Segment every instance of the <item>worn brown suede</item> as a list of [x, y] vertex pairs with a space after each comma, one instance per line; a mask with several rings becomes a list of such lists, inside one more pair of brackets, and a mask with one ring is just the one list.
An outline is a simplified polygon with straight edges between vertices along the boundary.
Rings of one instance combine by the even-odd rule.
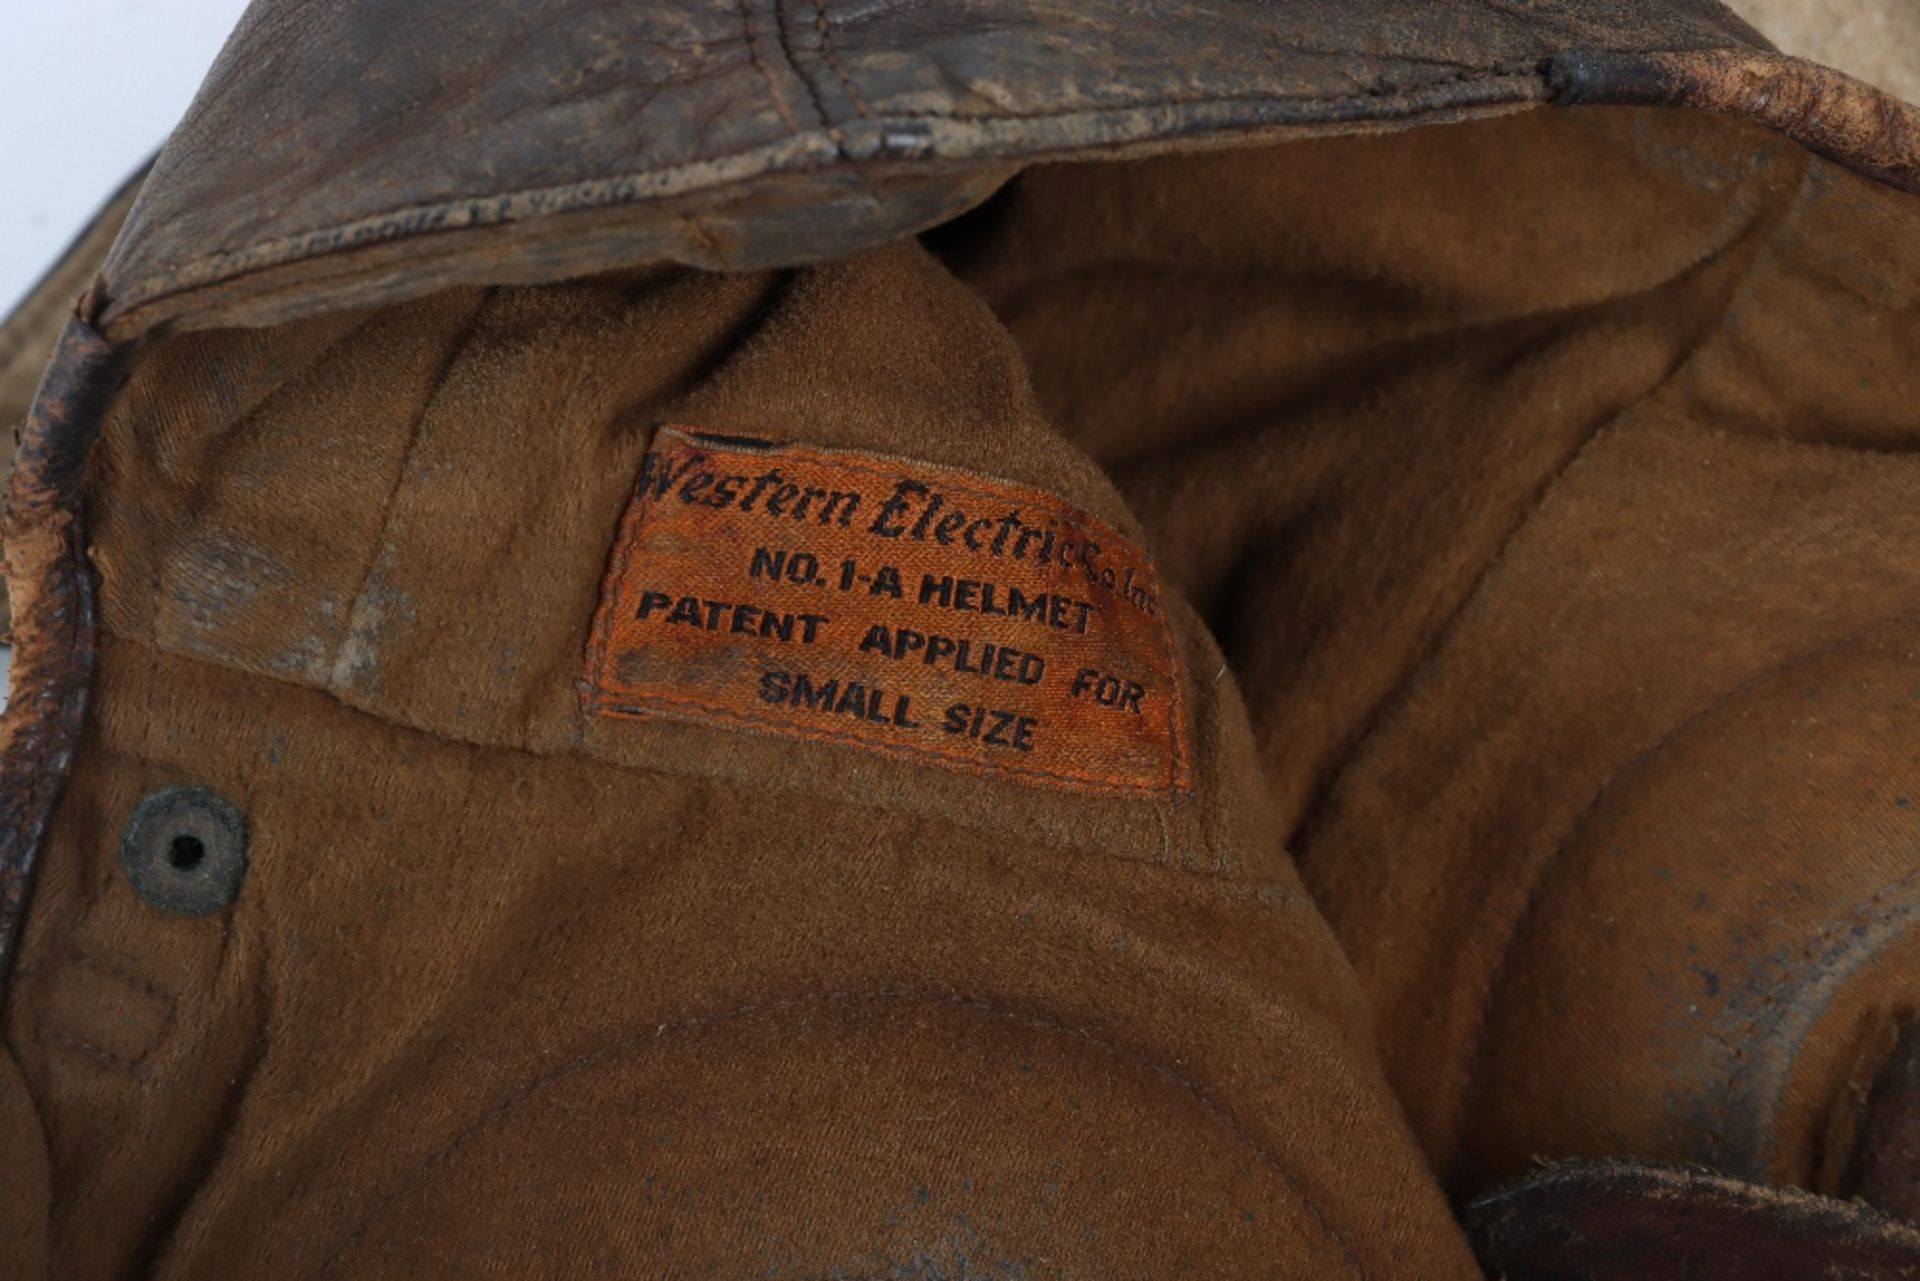
[[[1547, 1155], [1644, 1157], [1897, 1201], [1909, 1093], [1889, 1064], [1914, 995], [1912, 737], [1917, 250], [1911, 111], [1769, 51], [1718, 6], [1572, 2], [1559, 23], [1487, 6], [1224, 5], [1141, 20], [1126, 6], [476, 6], [266, 2], [244, 22], [62, 339], [23, 434], [6, 547], [21, 614], [14, 700], [0, 726], [1, 1276], [617, 1276], [834, 1278], [1463, 1277], [1558, 1263], [1559, 1228], [1711, 1225], [1720, 1255], [1753, 1271], [1850, 1232], [1862, 1276], [1910, 1275], [1920, 1244], [1820, 1201], [1609, 1166], [1478, 1203], [1472, 1245], [1447, 1204]], [[1226, 40], [1210, 73], [1165, 57]], [[1674, 106], [1527, 110], [1594, 99]]]

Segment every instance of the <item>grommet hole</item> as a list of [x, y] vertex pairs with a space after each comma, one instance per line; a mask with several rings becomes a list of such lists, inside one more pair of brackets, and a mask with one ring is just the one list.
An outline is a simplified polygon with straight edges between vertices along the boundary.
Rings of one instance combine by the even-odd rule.
[[205, 845], [199, 838], [188, 834], [174, 836], [169, 845], [168, 861], [172, 867], [184, 871], [192, 870], [201, 864], [206, 854]]
[[145, 797], [130, 815], [122, 835], [121, 865], [133, 889], [152, 906], [175, 914], [197, 916], [219, 911], [236, 901], [247, 870], [248, 831], [245, 817], [229, 801], [205, 786], [165, 787]]

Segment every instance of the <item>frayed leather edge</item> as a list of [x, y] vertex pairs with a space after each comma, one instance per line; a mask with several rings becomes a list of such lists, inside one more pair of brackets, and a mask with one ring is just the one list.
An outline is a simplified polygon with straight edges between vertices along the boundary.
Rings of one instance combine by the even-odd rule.
[[1920, 1020], [1909, 1012], [1898, 1021], [1894, 1042], [1875, 1075], [1862, 1107], [1855, 1141], [1842, 1182], [1842, 1191], [1886, 1212], [1920, 1223]]
[[1920, 193], [1920, 109], [1835, 69], [1781, 54], [1756, 51], [1718, 50], [1656, 53], [1575, 52], [1554, 57], [1547, 70], [1549, 100], [1557, 105], [1640, 105], [1685, 107], [1748, 120], [1775, 130], [1817, 154], [1902, 191]]
[[0, 997], [9, 971], [32, 893], [40, 845], [71, 770], [86, 711], [96, 641], [94, 577], [88, 562], [81, 499], [86, 461], [131, 349], [110, 343], [84, 319], [91, 297], [63, 330], [19, 438], [4, 526], [7, 581], [14, 607], [12, 689], [4, 715], [0, 715]]
[[[1839, 71], [1770, 51], [1734, 48], [1659, 52], [1567, 51], [1535, 63], [1458, 71], [1394, 91], [1294, 99], [1272, 92], [998, 114], [908, 113], [840, 122], [733, 153], [597, 179], [396, 209], [348, 222], [218, 252], [162, 270], [109, 261], [114, 290], [100, 327], [118, 339], [160, 328], [272, 324], [336, 307], [386, 304], [457, 284], [538, 282], [645, 261], [671, 261], [710, 270], [746, 270], [840, 257], [922, 230], [978, 204], [1012, 170], [1049, 161], [1250, 145], [1290, 138], [1449, 122], [1547, 103], [1683, 107], [1756, 122], [1872, 180], [1920, 194], [1920, 110]], [[756, 199], [785, 209], [768, 216]]]
[[1658, 1167], [1619, 1160], [1567, 1162], [1470, 1203], [1461, 1215], [1473, 1245], [1489, 1274], [1510, 1281], [1614, 1281], [1746, 1281], [1752, 1277], [1893, 1279], [1920, 1276], [1920, 1229], [1891, 1219], [1862, 1204], [1822, 1197], [1796, 1189], [1747, 1183], [1704, 1171]]
[[276, 324], [328, 310], [393, 303], [451, 286], [535, 283], [654, 261], [719, 271], [754, 270], [838, 259], [917, 233], [977, 206], [1017, 169], [1053, 160], [1120, 158], [1464, 119], [1539, 105], [1547, 91], [1538, 65], [1492, 67], [1475, 76], [1452, 71], [1405, 90], [1296, 98], [1261, 92], [1009, 113], [902, 112], [795, 132], [769, 143], [679, 164], [540, 188], [400, 208], [324, 228], [219, 251], [160, 271], [148, 268], [124, 239], [105, 267], [111, 290], [99, 327], [117, 340], [162, 330]]

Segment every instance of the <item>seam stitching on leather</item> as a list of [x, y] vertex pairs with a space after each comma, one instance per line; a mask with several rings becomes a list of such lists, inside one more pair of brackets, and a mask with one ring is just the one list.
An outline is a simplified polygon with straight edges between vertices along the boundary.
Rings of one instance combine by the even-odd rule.
[[869, 107], [838, 58], [834, 47], [832, 26], [821, 0], [811, 0], [816, 17], [816, 25], [820, 38], [823, 59], [839, 80], [857, 114], [864, 119], [870, 115]]
[[[791, 134], [798, 135], [804, 132], [779, 89], [771, 70], [760, 55], [755, 35], [751, 9], [752, 0], [738, 0], [746, 46], [752, 63], [765, 83], [771, 103]], [[776, 15], [776, 29], [779, 20]]]

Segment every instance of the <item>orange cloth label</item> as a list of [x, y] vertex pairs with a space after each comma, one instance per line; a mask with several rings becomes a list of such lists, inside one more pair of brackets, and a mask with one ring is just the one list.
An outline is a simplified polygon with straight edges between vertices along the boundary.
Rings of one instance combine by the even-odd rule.
[[1043, 491], [936, 465], [668, 427], [647, 454], [617, 541], [594, 623], [584, 694], [590, 713], [614, 717], [663, 717], [826, 741], [1087, 792], [1165, 794], [1188, 787], [1186, 725], [1160, 591], [1144, 551], [1109, 525]]

